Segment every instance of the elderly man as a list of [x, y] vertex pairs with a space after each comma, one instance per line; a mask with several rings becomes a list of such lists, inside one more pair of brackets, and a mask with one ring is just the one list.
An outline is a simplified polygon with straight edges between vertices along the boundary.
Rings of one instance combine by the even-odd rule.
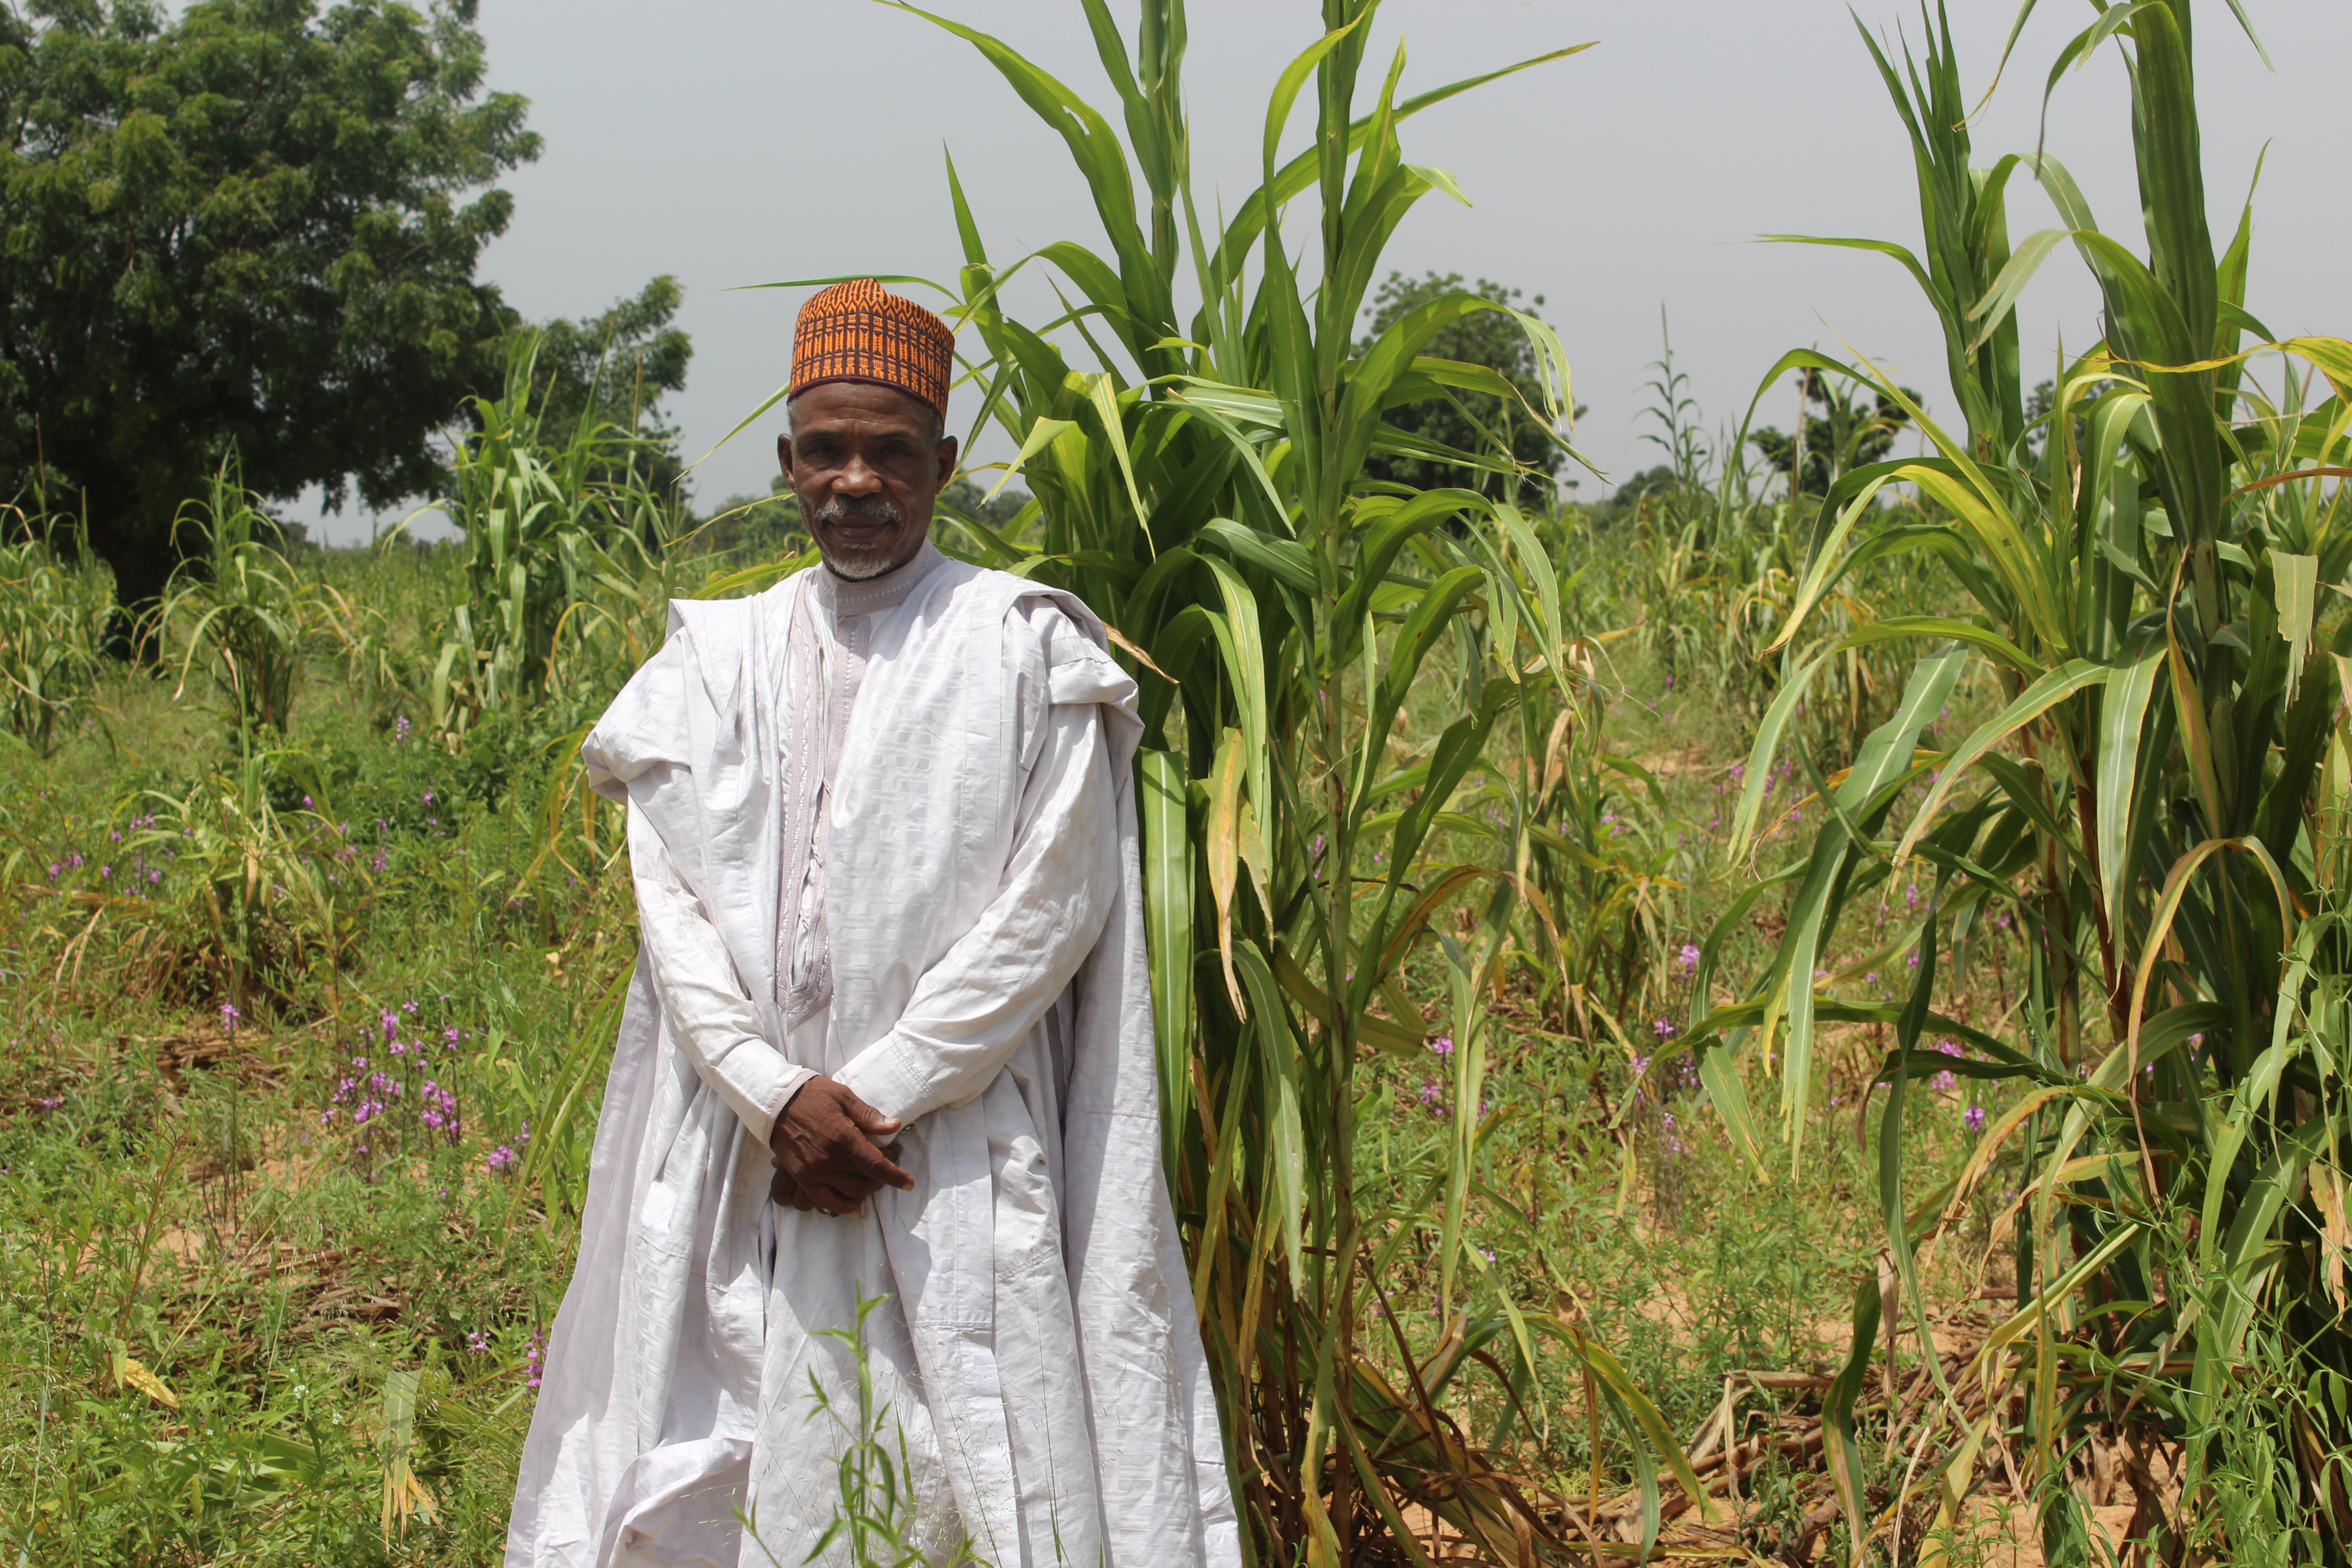
[[593, 786], [625, 805], [643, 943], [598, 1125], [576, 1272], [555, 1322], [508, 1537], [509, 1568], [850, 1562], [844, 1457], [890, 1533], [936, 1563], [1156, 1565], [1237, 1562], [1235, 1524], [1173, 1216], [1162, 1178], [1129, 763], [1138, 734], [1133, 682], [1107, 654], [1101, 623], [1071, 595], [943, 557], [927, 539], [936, 492], [954, 470], [958, 445], [944, 435], [953, 336], [933, 313], [862, 279], [818, 293], [799, 314], [782, 462], [824, 561], [752, 599], [673, 604], [668, 640], [627, 685], [583, 747]]

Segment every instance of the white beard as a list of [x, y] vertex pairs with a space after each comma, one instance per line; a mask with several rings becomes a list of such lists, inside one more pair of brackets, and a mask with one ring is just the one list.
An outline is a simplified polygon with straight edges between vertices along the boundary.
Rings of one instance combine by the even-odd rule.
[[[822, 551], [825, 565], [835, 575], [845, 581], [865, 582], [885, 574], [894, 568], [886, 549], [877, 545]], [[865, 518], [880, 517], [895, 524], [903, 521], [897, 508], [886, 502], [874, 511], [854, 510], [836, 498], [818, 510], [814, 521], [820, 523], [845, 521], [853, 517]]]
[[836, 577], [852, 582], [868, 581], [887, 574], [893, 568], [887, 555], [877, 552], [860, 552], [854, 555], [845, 554], [840, 558], [825, 555], [824, 564]]

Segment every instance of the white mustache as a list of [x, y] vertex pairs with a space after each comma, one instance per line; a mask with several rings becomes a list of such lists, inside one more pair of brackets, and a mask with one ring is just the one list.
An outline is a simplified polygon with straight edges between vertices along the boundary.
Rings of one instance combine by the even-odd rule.
[[837, 496], [829, 500], [814, 513], [814, 521], [823, 523], [835, 523], [852, 520], [863, 521], [879, 521], [894, 524], [904, 523], [903, 514], [896, 505], [883, 497], [842, 498]]

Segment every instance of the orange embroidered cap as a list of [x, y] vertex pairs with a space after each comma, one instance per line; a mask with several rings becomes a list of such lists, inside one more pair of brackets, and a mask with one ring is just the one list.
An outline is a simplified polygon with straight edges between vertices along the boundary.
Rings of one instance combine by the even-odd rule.
[[940, 317], [918, 303], [884, 290], [875, 279], [862, 279], [834, 285], [809, 298], [798, 313], [792, 355], [791, 396], [824, 382], [855, 380], [891, 386], [924, 402], [945, 418], [953, 358], [953, 333]]

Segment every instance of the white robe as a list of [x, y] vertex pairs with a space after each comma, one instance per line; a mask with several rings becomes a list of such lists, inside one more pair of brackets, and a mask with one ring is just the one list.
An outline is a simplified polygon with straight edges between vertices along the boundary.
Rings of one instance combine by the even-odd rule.
[[[880, 1440], [912, 1461], [901, 1521], [938, 1562], [961, 1545], [993, 1563], [1234, 1563], [1239, 1551], [1215, 1415], [1159, 1157], [1158, 1106], [1129, 763], [1137, 735], [1133, 683], [1105, 653], [1099, 622], [1070, 596], [937, 556], [867, 585], [805, 573], [751, 600], [674, 604], [670, 638], [618, 698], [583, 749], [597, 788], [627, 803], [645, 941], [598, 1127], [578, 1266], [555, 1325], [509, 1534], [509, 1568], [799, 1563], [836, 1515], [844, 1421], [816, 1413], [812, 1377], [854, 1426], [856, 1363], [832, 1331], [854, 1325], [859, 1296], [889, 1298], [866, 1322]], [[764, 1134], [777, 1109], [815, 1071], [908, 1122], [898, 1160], [916, 1181], [844, 1219], [771, 1205]]]

